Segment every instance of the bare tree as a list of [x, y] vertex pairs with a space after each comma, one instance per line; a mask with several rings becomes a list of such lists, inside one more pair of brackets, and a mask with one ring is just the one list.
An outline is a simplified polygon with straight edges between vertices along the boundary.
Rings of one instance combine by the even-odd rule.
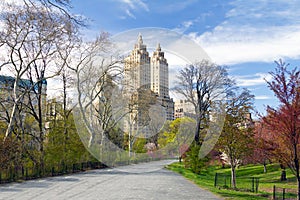
[[72, 43], [73, 35], [77, 33], [77, 25], [70, 19], [56, 11], [51, 5], [46, 6], [35, 1], [24, 1], [23, 5], [7, 5], [7, 10], [1, 13], [1, 19], [4, 25], [0, 38], [1, 49], [7, 54], [7, 58], [1, 62], [1, 69], [6, 71], [10, 70], [14, 75], [14, 81], [12, 93], [13, 99], [12, 104], [12, 108], [9, 115], [9, 121], [4, 140], [11, 135], [13, 124], [15, 124], [18, 105], [23, 104], [27, 113], [33, 116], [38, 125], [38, 130], [35, 135], [34, 139], [38, 142], [39, 150], [41, 154], [40, 161], [41, 167], [43, 167], [43, 146], [45, 134], [44, 127], [46, 96], [46, 80], [55, 77], [61, 72], [63, 65], [57, 67], [55, 60], [60, 59], [60, 52]]
[[114, 58], [111, 53], [112, 45], [109, 39], [109, 35], [106, 33], [101, 33], [94, 42], [84, 43], [82, 41], [73, 54], [77, 57], [67, 64], [69, 69], [74, 73], [76, 88], [79, 113], [86, 128], [89, 133], [89, 139], [88, 146], [91, 147], [95, 142], [96, 132], [100, 133], [102, 139], [103, 138], [103, 134], [113, 128], [116, 123], [112, 123], [112, 115], [110, 106], [110, 102], [105, 99], [104, 93], [107, 93], [107, 87], [112, 86], [112, 81], [118, 80], [118, 76], [122, 75], [122, 69], [119, 64], [121, 62], [119, 58]]
[[211, 107], [212, 102], [224, 98], [230, 90], [229, 90], [232, 85], [232, 81], [228, 77], [228, 75], [225, 67], [219, 66], [210, 62], [211, 61], [204, 60], [187, 66], [179, 72], [179, 74], [177, 77], [177, 84], [174, 89], [177, 93], [181, 95], [189, 102], [193, 105], [197, 124], [194, 137], [196, 144], [201, 144], [200, 134], [201, 130], [205, 128], [209, 120], [209, 111]]

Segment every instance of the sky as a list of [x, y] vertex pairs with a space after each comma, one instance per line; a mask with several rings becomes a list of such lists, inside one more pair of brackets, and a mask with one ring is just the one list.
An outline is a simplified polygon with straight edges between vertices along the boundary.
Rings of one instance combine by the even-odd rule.
[[86, 1], [78, 0], [72, 0], [73, 7], [72, 12], [83, 15], [89, 19], [89, 24], [88, 29], [83, 32], [88, 37], [93, 37], [101, 31], [105, 31], [115, 35], [128, 30], [147, 27], [155, 27], [168, 29], [185, 35], [198, 44], [208, 55], [215, 63], [228, 67], [229, 75], [234, 78], [238, 86], [249, 89], [255, 96], [255, 109], [260, 113], [264, 113], [267, 105], [276, 107], [278, 103], [272, 92], [268, 88], [264, 79], [271, 80], [270, 71], [274, 71], [276, 65], [274, 61], [281, 59], [293, 67], [299, 66], [300, 62], [300, 0], [253, 0], [249, 1], [243, 0], [187, 0], [183, 1], [169, 0], [90, 0]]
[[[149, 50], [154, 49], [157, 42], [161, 43], [162, 50], [166, 52], [166, 57], [169, 63], [170, 70], [170, 82], [174, 81], [175, 74], [184, 66], [185, 62], [179, 57], [183, 54], [191, 53], [200, 51], [218, 65], [226, 66], [231, 77], [235, 79], [238, 86], [249, 89], [255, 96], [255, 109], [260, 113], [264, 113], [267, 105], [276, 107], [278, 103], [272, 92], [268, 88], [265, 80], [271, 80], [270, 71], [274, 71], [276, 65], [273, 61], [281, 59], [292, 67], [300, 66], [300, 0], [179, 0], [75, 0], [71, 0], [72, 7], [70, 11], [77, 15], [81, 15], [88, 19], [88, 27], [81, 31], [87, 40], [92, 40], [102, 31], [109, 32], [115, 40], [131, 32], [132, 38], [137, 38], [139, 32], [143, 32], [143, 38]], [[161, 35], [164, 30], [185, 36], [190, 41], [179, 43], [173, 45], [168, 34]], [[160, 36], [153, 39], [147, 35], [151, 31]], [[193, 48], [187, 51], [186, 43], [190, 43], [191, 40]], [[128, 45], [133, 48], [133, 44], [128, 41]], [[20, 0], [9, 0], [18, 2]]]

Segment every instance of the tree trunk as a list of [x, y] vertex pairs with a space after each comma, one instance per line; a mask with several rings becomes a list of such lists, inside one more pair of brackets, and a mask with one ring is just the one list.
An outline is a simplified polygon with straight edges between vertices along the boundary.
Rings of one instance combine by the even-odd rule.
[[267, 173], [267, 165], [265, 161], [264, 162], [263, 164], [264, 168], [264, 173]]
[[200, 138], [201, 124], [201, 117], [199, 117], [197, 121], [197, 123], [195, 133], [194, 138], [196, 145], [200, 145]]
[[5, 141], [9, 136], [11, 132], [11, 128], [12, 129], [15, 117], [16, 109], [16, 103], [14, 103], [11, 113], [10, 119], [6, 130], [5, 137], [4, 136], [3, 142], [5, 142]]
[[231, 165], [231, 174], [232, 188], [236, 189], [236, 167], [233, 165]]
[[18, 84], [20, 77], [19, 79], [19, 75], [17, 75], [17, 76], [14, 83], [13, 90], [13, 95], [14, 99], [13, 106], [10, 117], [7, 129], [6, 128], [5, 136], [3, 141], [5, 142], [5, 141], [10, 134], [11, 133], [11, 129], [12, 129], [15, 117], [17, 106], [18, 102], [19, 104], [20, 97], [17, 97], [18, 88]]
[[294, 162], [296, 174], [297, 183], [298, 187], [297, 199], [300, 200], [300, 183], [299, 168], [299, 162], [297, 150], [297, 143], [295, 143], [294, 146]]
[[41, 85], [39, 85], [39, 89], [38, 100], [39, 100], [38, 107], [38, 117], [39, 117], [38, 121], [39, 125], [39, 130], [40, 134], [39, 137], [41, 158], [40, 156], [40, 163], [41, 171], [44, 175], [44, 170], [45, 166], [44, 165], [44, 125], [43, 127], [44, 123], [42, 122], [44, 122], [42, 110], [43, 108], [42, 96], [41, 95], [42, 91]]
[[67, 80], [65, 72], [64, 71], [62, 75], [63, 83], [63, 120], [64, 136], [64, 146], [63, 159], [64, 161], [68, 160], [66, 159], [67, 155], [66, 156], [67, 148], [68, 133], [67, 124], [67, 90]]
[[287, 180], [286, 175], [286, 171], [284, 168], [281, 173], [281, 176], [280, 181], [286, 181]]
[[300, 178], [298, 175], [297, 180], [297, 188], [298, 186], [297, 195], [297, 199], [300, 200]]

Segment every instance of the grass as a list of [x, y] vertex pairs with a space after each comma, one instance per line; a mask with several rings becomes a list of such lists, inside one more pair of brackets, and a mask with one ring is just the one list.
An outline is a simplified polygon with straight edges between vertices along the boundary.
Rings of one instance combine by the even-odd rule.
[[245, 191], [238, 191], [230, 189], [225, 189], [214, 186], [215, 173], [225, 174], [230, 176], [230, 168], [222, 168], [218, 166], [210, 166], [202, 171], [200, 174], [195, 174], [189, 169], [185, 169], [183, 163], [173, 163], [173, 164], [166, 166], [166, 168], [182, 175], [188, 179], [192, 181], [201, 187], [209, 190], [217, 195], [227, 199], [238, 200], [252, 200], [269, 199], [272, 195], [272, 189], [274, 185], [281, 188], [287, 188], [295, 193], [297, 188], [296, 180], [290, 170], [287, 170], [287, 181], [281, 182], [280, 180], [281, 170], [278, 164], [272, 164], [267, 166], [267, 173], [263, 173], [263, 165], [252, 165], [242, 166], [237, 169], [237, 185], [246, 184], [247, 179], [240, 179], [242, 178], [251, 177], [255, 177], [259, 178], [259, 189], [258, 193], [254, 193]]

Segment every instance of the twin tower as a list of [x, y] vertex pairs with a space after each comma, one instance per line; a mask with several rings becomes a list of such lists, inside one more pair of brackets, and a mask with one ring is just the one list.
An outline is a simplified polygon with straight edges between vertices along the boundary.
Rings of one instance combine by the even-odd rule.
[[157, 102], [159, 102], [161, 106], [165, 108], [167, 120], [174, 120], [174, 104], [173, 99], [170, 98], [169, 93], [169, 77], [168, 64], [167, 60], [164, 56], [164, 53], [161, 49], [160, 44], [158, 44], [156, 49], [153, 53], [152, 57], [150, 57], [146, 46], [143, 42], [141, 34], [139, 34], [137, 41], [134, 47], [129, 56], [125, 58], [125, 68], [126, 94], [132, 94], [140, 88], [147, 89], [151, 90], [156, 96]]

